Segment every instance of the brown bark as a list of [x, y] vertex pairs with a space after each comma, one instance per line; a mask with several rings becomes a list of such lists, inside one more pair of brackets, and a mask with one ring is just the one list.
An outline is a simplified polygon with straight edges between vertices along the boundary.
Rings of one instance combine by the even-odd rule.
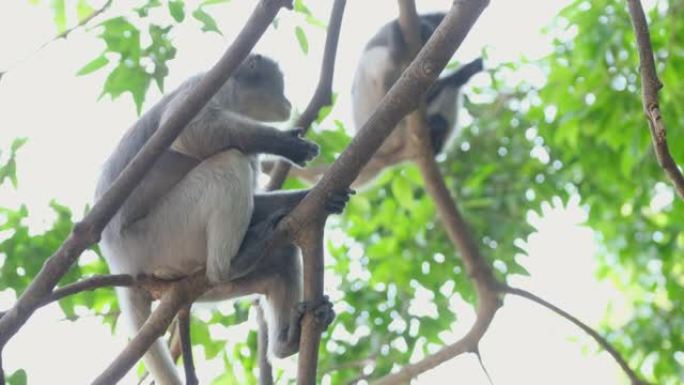
[[658, 162], [665, 172], [680, 197], [684, 199], [684, 176], [671, 155], [666, 137], [667, 132], [658, 101], [658, 92], [663, 86], [657, 75], [648, 25], [640, 0], [627, 0], [628, 6], [637, 43], [638, 52], [640, 60], [640, 67], [642, 90], [642, 98], [644, 110], [650, 129], [654, 151]]

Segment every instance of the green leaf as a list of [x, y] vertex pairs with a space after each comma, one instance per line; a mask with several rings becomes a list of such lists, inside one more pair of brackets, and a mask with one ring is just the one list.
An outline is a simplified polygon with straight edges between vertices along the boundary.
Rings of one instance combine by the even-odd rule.
[[66, 13], [65, 0], [53, 0], [52, 6], [54, 13], [54, 21], [57, 28], [57, 32], [60, 33], [66, 30]]
[[92, 15], [95, 10], [90, 4], [88, 4], [87, 0], [78, 0], [77, 7], [77, 17], [79, 22], [83, 21], [83, 20]]
[[20, 138], [18, 138], [14, 139], [11, 145], [11, 156], [14, 157], [16, 152], [28, 142], [28, 138], [24, 137]]
[[194, 18], [202, 23], [202, 31], [209, 32], [215, 32], [221, 35], [223, 34], [219, 29], [214, 19], [200, 7], [195, 10], [192, 14]]
[[295, 0], [293, 6], [294, 11], [300, 13], [307, 15], [312, 15], [312, 13], [308, 7], [304, 4], [303, 0]]
[[168, 4], [170, 14], [176, 22], [181, 22], [185, 19], [184, 2], [183, 0], [171, 0]]
[[26, 385], [27, 383], [27, 376], [26, 372], [22, 369], [18, 369], [20, 370], [15, 371], [7, 380], [8, 385]]
[[309, 44], [306, 35], [304, 31], [300, 26], [296, 26], [295, 29], [295, 34], [301, 49], [304, 54], [308, 54], [309, 46]]
[[100, 55], [100, 56], [96, 58], [81, 68], [77, 73], [78, 76], [86, 75], [95, 71], [107, 65], [109, 61], [104, 55]]

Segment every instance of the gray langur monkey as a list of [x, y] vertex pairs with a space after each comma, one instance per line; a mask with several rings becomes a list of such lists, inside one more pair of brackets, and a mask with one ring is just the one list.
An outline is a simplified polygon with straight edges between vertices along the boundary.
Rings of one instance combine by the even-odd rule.
[[[258, 153], [267, 153], [283, 157], [300, 166], [318, 154], [318, 145], [300, 138], [300, 129], [283, 132], [257, 121], [281, 121], [289, 118], [291, 106], [284, 94], [283, 76], [275, 62], [261, 55], [250, 55], [178, 137], [144, 177], [103, 231], [100, 247], [113, 274], [148, 275], [164, 279], [183, 277], [205, 269], [210, 282], [221, 284], [200, 299], [210, 301], [227, 299], [249, 294], [261, 294], [269, 329], [269, 352], [271, 356], [285, 357], [298, 351], [299, 320], [309, 304], [301, 304], [301, 269], [297, 248], [290, 243], [264, 256], [264, 242], [273, 232], [278, 222], [306, 195], [307, 191], [281, 192], [255, 194]], [[189, 79], [150, 109], [128, 130], [104, 165], [96, 190], [96, 200], [100, 198], [150, 137], [179, 106], [202, 75]], [[133, 332], [137, 332], [149, 316], [152, 299], [142, 288], [117, 288], [121, 310]], [[182, 385], [167, 346], [160, 339], [155, 342], [144, 356], [145, 363], [158, 385]], [[335, 315], [328, 300], [312, 307], [317, 320], [327, 325]], [[349, 190], [328, 197], [326, 210], [340, 213], [348, 199]]]
[[[398, 22], [396, 19], [382, 27], [370, 40], [365, 47], [358, 63], [352, 85], [352, 108], [355, 132], [359, 131], [374, 112], [380, 102], [410, 63], [411, 59], [407, 45]], [[435, 155], [441, 152], [455, 128], [460, 88], [474, 75], [483, 69], [482, 59], [479, 58], [459, 68], [453, 73], [438, 79], [424, 96], [429, 129]], [[359, 187], [369, 182], [387, 167], [415, 158], [417, 150], [411, 146], [406, 119], [403, 119], [362, 170], [351, 187]], [[425, 44], [445, 15], [444, 13], [420, 14], [420, 23], [421, 43]], [[315, 181], [329, 166], [324, 165], [294, 170], [292, 174], [308, 181]], [[266, 164], [264, 168], [268, 169], [270, 165]]]

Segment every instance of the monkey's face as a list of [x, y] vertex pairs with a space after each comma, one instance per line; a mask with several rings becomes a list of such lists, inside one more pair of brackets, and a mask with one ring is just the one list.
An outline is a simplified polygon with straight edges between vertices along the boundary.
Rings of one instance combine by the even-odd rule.
[[258, 55], [250, 55], [237, 71], [234, 77], [234, 85], [237, 90], [233, 95], [235, 99], [233, 107], [237, 112], [257, 120], [268, 122], [283, 121], [289, 118], [291, 111], [291, 104], [284, 94], [284, 86], [283, 75], [275, 62], [268, 58]]

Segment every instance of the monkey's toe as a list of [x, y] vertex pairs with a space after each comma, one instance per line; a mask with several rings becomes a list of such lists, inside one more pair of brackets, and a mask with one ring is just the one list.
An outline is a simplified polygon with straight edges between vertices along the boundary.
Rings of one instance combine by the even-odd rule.
[[305, 301], [298, 304], [296, 310], [302, 317], [307, 312], [311, 312], [316, 322], [326, 328], [332, 323], [336, 315], [333, 309], [333, 306], [326, 294], [320, 300], [312, 303]]
[[348, 188], [343, 191], [339, 192], [332, 192], [328, 194], [325, 205], [326, 210], [330, 213], [338, 214], [342, 212], [350, 198], [350, 196], [356, 193], [356, 191], [352, 189]]
[[334, 321], [336, 314], [333, 308], [332, 303], [329, 302], [327, 296], [325, 296], [326, 301], [320, 305], [315, 309], [313, 314], [316, 321], [317, 322], [326, 328]]

